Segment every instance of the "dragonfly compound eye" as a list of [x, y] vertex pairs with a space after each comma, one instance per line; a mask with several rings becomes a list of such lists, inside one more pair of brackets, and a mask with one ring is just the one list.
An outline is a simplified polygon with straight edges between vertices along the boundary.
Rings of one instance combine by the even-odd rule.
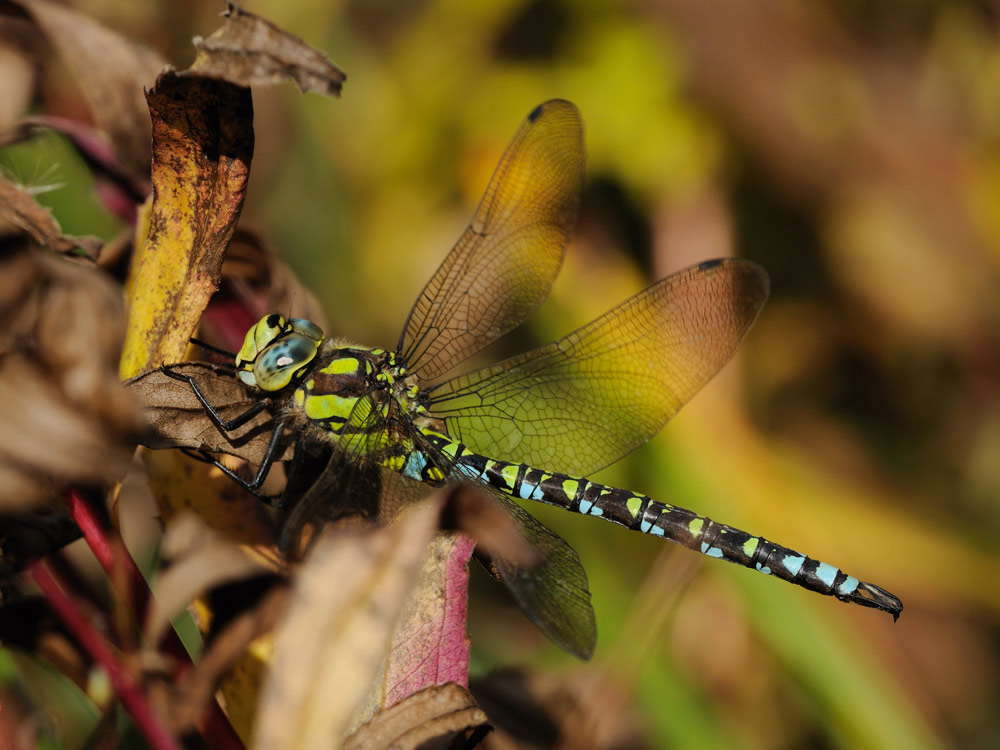
[[306, 319], [294, 318], [287, 321], [287, 327], [289, 330], [302, 335], [317, 342], [321, 342], [325, 335], [322, 329], [314, 323]]
[[[251, 372], [244, 371], [240, 373], [241, 379], [266, 391], [277, 391], [288, 385], [294, 376], [314, 359], [320, 342], [307, 336], [296, 333], [291, 333], [270, 344], [258, 357]], [[249, 376], [254, 381], [251, 382], [243, 375]]]

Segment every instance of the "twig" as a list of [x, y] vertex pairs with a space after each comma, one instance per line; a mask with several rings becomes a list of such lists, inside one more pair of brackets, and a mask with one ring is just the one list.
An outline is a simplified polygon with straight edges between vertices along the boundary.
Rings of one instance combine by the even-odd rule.
[[[70, 514], [80, 528], [88, 545], [112, 582], [120, 581], [118, 577], [124, 571], [131, 606], [136, 620], [141, 623], [145, 616], [151, 595], [148, 585], [116, 529], [105, 527], [83, 494], [72, 488], [67, 494], [67, 503]], [[210, 747], [226, 750], [241, 750], [245, 747], [214, 697], [208, 701], [207, 709], [196, 724]], [[171, 627], [163, 639], [163, 647], [178, 662], [172, 676], [178, 680], [191, 668], [190, 656], [175, 631]]]
[[155, 750], [181, 750], [179, 746], [153, 711], [140, 686], [116, 658], [110, 646], [97, 632], [89, 620], [72, 599], [65, 593], [44, 559], [31, 564], [28, 569], [30, 577], [41, 590], [49, 605], [88, 655], [106, 672], [121, 703], [133, 718], [137, 727]]

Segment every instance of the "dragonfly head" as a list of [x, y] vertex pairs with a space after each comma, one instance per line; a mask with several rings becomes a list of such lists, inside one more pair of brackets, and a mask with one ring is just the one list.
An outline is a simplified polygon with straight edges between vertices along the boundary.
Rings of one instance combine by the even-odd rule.
[[324, 338], [324, 331], [309, 320], [295, 318], [287, 320], [279, 314], [269, 314], [260, 319], [246, 334], [243, 345], [236, 357], [236, 367], [239, 378], [248, 385], [267, 391], [277, 391], [287, 386], [298, 373], [315, 358], [318, 349]]

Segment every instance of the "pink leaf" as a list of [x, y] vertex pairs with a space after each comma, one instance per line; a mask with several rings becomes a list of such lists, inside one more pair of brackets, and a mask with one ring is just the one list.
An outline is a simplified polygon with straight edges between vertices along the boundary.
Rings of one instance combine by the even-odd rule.
[[427, 551], [417, 585], [404, 610], [393, 636], [393, 642], [385, 669], [383, 707], [392, 706], [407, 696], [430, 686], [451, 682], [467, 687], [470, 642], [466, 632], [466, 620], [468, 597], [468, 563], [476, 542], [467, 535], [456, 533], [439, 533]]

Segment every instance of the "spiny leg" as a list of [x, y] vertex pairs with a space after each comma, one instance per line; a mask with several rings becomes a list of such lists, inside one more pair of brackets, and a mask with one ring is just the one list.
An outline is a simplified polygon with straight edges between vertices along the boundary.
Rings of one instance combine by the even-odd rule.
[[229, 420], [224, 420], [214, 407], [208, 400], [192, 376], [175, 372], [168, 366], [164, 366], [161, 371], [172, 379], [187, 383], [207, 414], [221, 431], [228, 433], [244, 425], [266, 409], [270, 404], [270, 399], [264, 398], [250, 407], [244, 412]]
[[[186, 450], [187, 455], [212, 464], [241, 487], [269, 504], [273, 499], [260, 493], [259, 489], [265, 480], [278, 454], [284, 425], [284, 417], [275, 417], [267, 447], [253, 479], [248, 481], [218, 460], [207, 451], [199, 451], [197, 456]], [[170, 378], [187, 383], [209, 417], [223, 433], [228, 433], [246, 424], [266, 409], [269, 404], [269, 399], [261, 399], [244, 412], [229, 420], [224, 420], [218, 412], [205, 396], [192, 376], [175, 372], [168, 367], [163, 367], [162, 372]], [[278, 502], [283, 504], [285, 498], [281, 497]]]
[[232, 363], [236, 357], [236, 353], [208, 343], [196, 338], [192, 337], [188, 340], [192, 345], [196, 346], [209, 352], [217, 354], [225, 357], [230, 367], [232, 367]]

